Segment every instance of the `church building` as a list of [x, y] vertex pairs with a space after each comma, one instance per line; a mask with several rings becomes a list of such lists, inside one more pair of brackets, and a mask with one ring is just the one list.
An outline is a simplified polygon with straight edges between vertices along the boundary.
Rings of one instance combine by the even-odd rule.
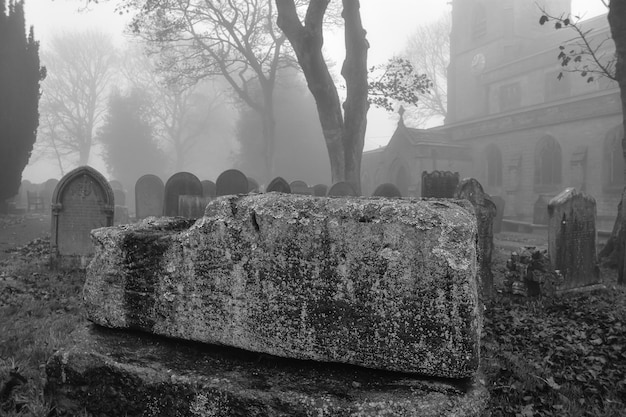
[[[533, 223], [533, 208], [538, 200], [547, 201], [569, 186], [584, 191], [596, 198], [599, 230], [611, 230], [624, 182], [624, 166], [621, 144], [623, 134], [621, 105], [617, 83], [596, 75], [592, 81], [578, 73], [563, 72], [563, 78], [557, 78], [563, 69], [557, 57], [560, 45], [566, 45], [575, 35], [571, 29], [555, 30], [552, 24], [538, 25], [541, 12], [533, 0], [453, 0], [448, 79], [448, 114], [443, 126], [427, 129], [405, 127], [401, 112], [397, 128], [387, 146], [363, 153], [362, 170], [363, 195], [370, 195], [378, 184], [392, 182], [407, 196], [421, 196], [421, 172], [437, 170], [459, 172], [461, 178], [472, 177], [478, 179], [489, 194], [505, 199], [505, 218]], [[584, 30], [592, 29], [591, 38], [596, 43], [603, 41], [604, 52], [610, 54], [614, 51], [607, 20], [605, 15], [583, 21]], [[546, 11], [554, 15], [567, 14], [571, 8], [570, 0], [542, 0]]]

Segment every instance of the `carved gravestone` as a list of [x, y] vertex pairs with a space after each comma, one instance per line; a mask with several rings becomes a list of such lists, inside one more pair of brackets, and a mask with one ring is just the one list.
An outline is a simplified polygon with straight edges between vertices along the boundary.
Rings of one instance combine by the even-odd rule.
[[328, 196], [358, 196], [352, 185], [347, 182], [341, 181], [332, 185], [328, 192]]
[[207, 197], [215, 197], [216, 195], [216, 185], [213, 181], [207, 180], [203, 180], [202, 182], [201, 180], [202, 188], [202, 196]]
[[420, 196], [430, 198], [451, 198], [453, 197], [459, 183], [459, 173], [457, 172], [453, 173], [449, 171], [438, 171], [436, 170], [430, 173], [426, 171], [422, 171], [422, 192]]
[[502, 223], [504, 214], [505, 206], [505, 199], [500, 196], [490, 196], [491, 200], [493, 201], [496, 206], [496, 215], [494, 219], [493, 226], [493, 233], [500, 233], [502, 228]]
[[314, 196], [326, 196], [327, 194], [328, 188], [329, 187], [324, 184], [317, 184], [312, 187]]
[[246, 194], [249, 186], [247, 177], [241, 171], [234, 169], [229, 169], [219, 175], [216, 181], [216, 195], [219, 196], [227, 195]]
[[376, 188], [372, 195], [373, 196], [377, 196], [391, 198], [398, 198], [403, 196], [400, 191], [394, 184], [390, 183], [383, 183]]
[[73, 170], [64, 176], [57, 185], [53, 193], [51, 209], [52, 213], [51, 226], [51, 253], [53, 264], [58, 266], [65, 265], [78, 265], [84, 267], [94, 251], [90, 236], [91, 229], [113, 226], [114, 202], [113, 192], [105, 178], [96, 170], [86, 165]]
[[257, 181], [251, 177], [247, 177], [248, 185], [248, 193], [258, 193], [260, 188], [258, 181]]
[[266, 189], [266, 192], [272, 192], [291, 193], [291, 189], [289, 184], [286, 180], [281, 177], [275, 177], [269, 184]]
[[290, 183], [290, 188], [292, 192], [292, 193], [296, 194], [305, 195], [312, 195], [312, 190], [311, 190], [306, 182], [301, 180], [295, 180]]
[[178, 216], [179, 198], [180, 195], [202, 195], [202, 185], [199, 179], [194, 175], [188, 172], [178, 172], [170, 177], [165, 184], [164, 195], [163, 216]]
[[479, 272], [477, 276], [479, 283], [480, 294], [485, 298], [490, 298], [493, 292], [493, 275], [491, 269], [491, 263], [494, 246], [493, 241], [493, 221], [496, 215], [497, 208], [495, 204], [484, 191], [481, 184], [475, 178], [467, 178], [460, 182], [453, 198], [469, 200], [474, 208], [477, 220], [478, 232], [478, 250]]
[[135, 195], [136, 219], [143, 219], [150, 216], [159, 216], [163, 215], [164, 184], [162, 180], [157, 175], [147, 174], [138, 179], [135, 186]]
[[567, 188], [549, 202], [547, 211], [549, 216], [548, 231], [548, 251], [552, 268], [561, 272], [564, 281], [558, 290], [567, 290], [599, 283], [600, 275], [596, 252], [596, 203], [594, 198], [573, 188]]
[[539, 195], [533, 206], [533, 224], [544, 225], [548, 225], [548, 198], [544, 195]]

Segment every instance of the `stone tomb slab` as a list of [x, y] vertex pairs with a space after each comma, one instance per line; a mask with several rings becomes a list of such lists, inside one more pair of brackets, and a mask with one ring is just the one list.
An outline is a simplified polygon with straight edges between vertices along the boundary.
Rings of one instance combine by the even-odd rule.
[[84, 408], [90, 415], [107, 416], [212, 416], [216, 417], [281, 416], [379, 416], [466, 417], [479, 416], [486, 404], [488, 393], [477, 377], [460, 380], [424, 379], [404, 374], [372, 370], [351, 366], [290, 360], [221, 347], [175, 341], [135, 332], [117, 331], [94, 326], [86, 326], [73, 334], [77, 342], [72, 348], [60, 351], [51, 357], [46, 366], [47, 381], [45, 391], [47, 399], [64, 415], [81, 415]]
[[176, 218], [149, 219], [136, 225], [101, 229], [91, 232], [98, 252], [88, 269], [84, 293], [88, 316], [94, 323], [115, 328], [131, 328], [170, 337], [230, 346], [289, 358], [354, 364], [367, 367], [442, 377], [462, 378], [475, 374], [479, 360], [480, 314], [476, 273], [476, 221], [471, 204], [464, 200], [434, 200], [362, 198], [325, 198], [277, 193], [221, 197], [208, 203], [204, 217], [194, 223]]
[[600, 283], [600, 274], [596, 251], [597, 232], [596, 227], [596, 203], [594, 198], [573, 188], [567, 188], [549, 202], [547, 211], [549, 216], [548, 233], [548, 251], [552, 268], [561, 271], [564, 280], [558, 289], [560, 291], [569, 290]]

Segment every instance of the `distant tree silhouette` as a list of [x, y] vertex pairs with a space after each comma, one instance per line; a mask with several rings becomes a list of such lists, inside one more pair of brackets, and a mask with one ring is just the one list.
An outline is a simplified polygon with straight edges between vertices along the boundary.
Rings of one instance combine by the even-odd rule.
[[150, 109], [147, 93], [134, 88], [130, 93], [126, 94], [115, 91], [110, 95], [107, 114], [102, 125], [97, 134], [97, 139], [103, 146], [104, 150], [103, 154], [104, 160], [111, 175], [123, 183], [127, 190], [131, 190], [138, 178], [147, 173], [165, 176], [166, 159], [164, 154], [159, 148], [153, 138], [148, 110]]
[[39, 64], [39, 44], [35, 41], [33, 27], [26, 33], [23, 1], [12, 1], [7, 5], [5, 0], [0, 0], [0, 211], [7, 212], [6, 200], [18, 193], [22, 173], [28, 162], [35, 141], [39, 115], [38, 108], [40, 92], [39, 83], [45, 76], [45, 71]]

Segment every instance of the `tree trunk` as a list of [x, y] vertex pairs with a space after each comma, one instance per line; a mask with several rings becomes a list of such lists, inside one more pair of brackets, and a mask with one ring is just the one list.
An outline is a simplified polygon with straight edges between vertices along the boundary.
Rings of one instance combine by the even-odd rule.
[[[626, 133], [626, 115], [624, 111], [626, 108], [626, 0], [610, 0], [608, 18], [612, 38], [615, 44], [616, 50], [616, 77], [620, 90], [620, 95], [622, 106], [623, 123]], [[617, 261], [618, 271], [618, 284], [624, 285], [624, 251], [626, 247], [624, 240], [626, 234], [625, 230], [623, 210], [618, 210], [618, 215], [616, 221], [619, 225], [613, 229], [615, 236], [611, 235], [616, 240], [613, 244], [617, 252], [615, 257]], [[622, 139], [623, 157], [626, 162], [626, 134]], [[620, 203], [623, 209], [624, 192]]]
[[360, 0], [343, 0], [344, 9], [342, 14], [345, 24], [346, 59], [342, 69], [342, 75], [346, 79], [347, 97], [344, 105], [345, 121], [336, 87], [327, 66], [322, 53], [323, 39], [323, 18], [330, 0], [310, 0], [303, 26], [300, 20], [293, 0], [276, 0], [278, 15], [278, 26], [282, 29], [293, 48], [307, 81], [308, 87], [315, 99], [319, 117], [330, 160], [332, 182], [347, 181], [360, 193], [360, 169], [366, 124], [366, 117], [369, 104], [367, 100], [367, 50], [369, 46], [366, 40], [360, 17]]
[[273, 93], [273, 88], [266, 91], [264, 91], [264, 105], [260, 110], [260, 114], [262, 121], [262, 131], [265, 148], [264, 169], [264, 179], [261, 180], [267, 185], [274, 177], [275, 138], [276, 128], [276, 122], [274, 116]]

